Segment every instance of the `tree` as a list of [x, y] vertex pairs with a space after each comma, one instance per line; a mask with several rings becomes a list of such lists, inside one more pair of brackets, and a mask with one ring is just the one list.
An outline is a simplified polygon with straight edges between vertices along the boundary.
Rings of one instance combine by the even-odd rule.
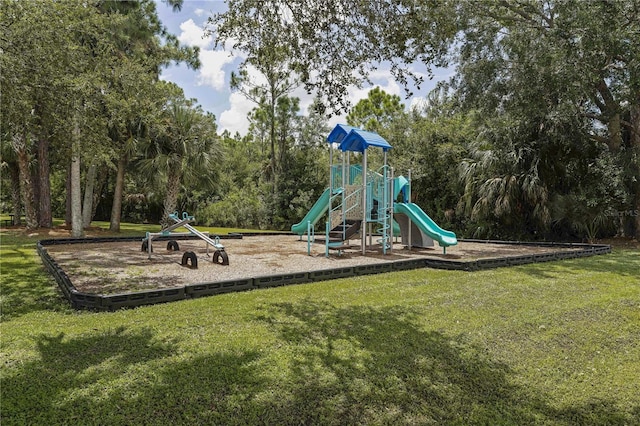
[[221, 137], [225, 161], [219, 164], [220, 177], [218, 193], [209, 193], [206, 204], [200, 206], [196, 215], [198, 220], [211, 226], [224, 226], [271, 229], [288, 229], [292, 223], [297, 222], [312, 205], [326, 186], [328, 175], [328, 151], [325, 139], [328, 131], [326, 119], [312, 108], [308, 116], [299, 115], [299, 102], [297, 98], [282, 97], [278, 102], [276, 113], [276, 155], [283, 168], [277, 194], [273, 192], [270, 180], [270, 160], [261, 143], [268, 119], [264, 110], [256, 108], [251, 112], [252, 124], [250, 133], [243, 137], [236, 134], [233, 138], [225, 131]]
[[331, 129], [328, 125], [326, 118], [318, 112], [317, 106], [320, 100], [315, 99], [307, 115], [297, 117], [297, 124], [294, 130], [294, 141], [289, 153], [287, 164], [286, 180], [284, 184], [282, 205], [284, 210], [282, 215], [286, 220], [285, 228], [289, 229], [292, 224], [296, 223], [307, 213], [324, 189], [328, 186], [329, 170], [329, 154], [326, 138]]
[[384, 133], [384, 130], [389, 128], [394, 120], [405, 111], [399, 96], [388, 94], [379, 87], [374, 87], [368, 94], [366, 98], [358, 102], [349, 112], [346, 119], [348, 124], [353, 126], [362, 128], [369, 131], [380, 133]]
[[210, 32], [219, 44], [232, 43], [232, 48], [247, 52], [254, 52], [267, 45], [260, 36], [267, 35], [269, 44], [281, 47], [287, 54], [286, 67], [298, 76], [309, 92], [315, 91], [331, 105], [330, 112], [348, 111], [347, 91], [349, 86], [369, 82], [369, 74], [386, 60], [391, 66], [391, 72], [401, 82], [421, 82], [423, 77], [411, 71], [409, 65], [419, 61], [426, 63], [429, 74], [432, 66], [448, 64], [448, 48], [457, 33], [456, 1], [424, 2], [355, 2], [347, 0], [331, 0], [320, 2], [270, 0], [259, 2], [248, 0], [230, 0], [227, 11], [209, 17]]
[[394, 174], [407, 176], [411, 170], [411, 187], [412, 201], [418, 204], [442, 226], [448, 229], [460, 230], [464, 228], [464, 215], [455, 213], [462, 189], [458, 176], [457, 166], [467, 154], [468, 146], [475, 136], [475, 132], [470, 115], [455, 111], [455, 103], [443, 88], [435, 88], [427, 97], [426, 101], [415, 105], [410, 110], [394, 119], [388, 131], [393, 148], [390, 152], [389, 162], [394, 168]]
[[[568, 153], [583, 136], [606, 146], [607, 151], [618, 157], [618, 167], [625, 170], [626, 189], [631, 195], [631, 204], [619, 205], [618, 210], [633, 210], [632, 205], [639, 206], [640, 195], [637, 177], [640, 173], [636, 152], [640, 149], [639, 115], [640, 107], [640, 50], [634, 41], [640, 32], [640, 2], [598, 2], [563, 1], [551, 2], [534, 1], [521, 3], [505, 2], [490, 3], [472, 2], [464, 3], [468, 19], [459, 58], [459, 75], [456, 84], [461, 102], [465, 107], [479, 110], [487, 116], [502, 115], [512, 121], [510, 128], [522, 126], [521, 140], [516, 143], [526, 142], [541, 167], [555, 162], [560, 156], [547, 157], [544, 153], [564, 139], [560, 153]], [[561, 165], [553, 173], [539, 173], [543, 183], [553, 191], [554, 177], [563, 176]], [[589, 192], [601, 204], [600, 210], [605, 211], [609, 203], [607, 192], [597, 194]], [[636, 218], [635, 234], [640, 236], [640, 219]], [[588, 150], [598, 156], [605, 155], [603, 151]], [[573, 135], [573, 140], [566, 140], [565, 135]]]
[[[21, 184], [28, 228], [51, 225], [51, 209], [49, 173], [49, 151], [53, 143], [62, 160], [73, 164], [72, 171], [73, 187], [78, 193], [82, 163], [93, 164], [97, 152], [102, 158], [121, 150], [108, 142], [106, 128], [107, 120], [113, 129], [126, 120], [120, 115], [127, 101], [148, 95], [156, 100], [156, 93], [144, 88], [156, 85], [160, 68], [172, 61], [186, 61], [189, 65], [198, 67], [197, 49], [180, 47], [176, 38], [168, 34], [157, 18], [153, 0], [125, 1], [95, 0], [90, 2], [74, 1], [48, 3], [9, 1], [1, 2], [2, 48], [0, 82], [3, 88], [2, 117], [3, 141], [12, 141], [22, 172]], [[76, 202], [69, 205], [74, 211], [74, 234], [80, 234], [82, 226], [76, 223], [82, 215], [77, 213], [82, 210], [79, 194], [68, 194]], [[126, 80], [130, 81], [140, 77], [133, 85], [137, 91], [119, 91], [119, 84]], [[29, 176], [33, 160], [36, 164], [34, 178]], [[172, 0], [170, 4], [178, 7], [182, 1]], [[128, 124], [142, 121], [129, 117]]]
[[[56, 27], [61, 23], [69, 22], [70, 8], [65, 5], [54, 5], [50, 7], [42, 3], [7, 1], [0, 4], [0, 28], [2, 28], [0, 64], [0, 83], [3, 93], [3, 100], [0, 104], [2, 120], [2, 141], [14, 147], [20, 172], [20, 185], [25, 211], [27, 228], [35, 228], [39, 226], [51, 226], [51, 218], [48, 179], [48, 154], [49, 136], [47, 127], [55, 124], [44, 118], [53, 98], [60, 93], [61, 67], [65, 66], [64, 56], [56, 58], [55, 54], [66, 41], [68, 34], [56, 35]], [[31, 174], [31, 164], [34, 159], [38, 159], [35, 178]], [[39, 31], [33, 31], [34, 22], [39, 25]]]
[[[354, 107], [349, 110], [346, 119], [349, 125], [362, 128], [368, 131], [376, 132], [386, 139], [393, 146], [402, 139], [404, 131], [403, 131], [392, 124], [403, 119], [404, 113], [404, 107], [401, 103], [400, 97], [396, 95], [390, 95], [378, 87], [373, 88], [375, 89], [370, 90], [366, 98], [359, 101]], [[383, 164], [383, 153], [379, 150], [372, 150], [369, 155], [369, 163], [371, 166]]]
[[283, 197], [287, 190], [291, 176], [290, 151], [298, 141], [298, 134], [300, 115], [299, 99], [283, 95], [277, 98], [273, 111], [270, 104], [261, 104], [250, 112], [253, 141], [263, 146], [265, 129], [269, 129], [269, 136], [271, 148], [266, 158], [264, 155], [264, 151], [261, 147], [257, 166], [262, 172], [257, 182], [268, 189], [268, 193], [262, 193], [261, 195], [267, 211], [271, 212], [273, 224], [277, 223], [278, 228], [282, 225], [283, 214], [288, 210], [284, 206], [287, 202]]
[[[115, 146], [116, 182], [109, 230], [119, 232], [126, 168], [131, 158], [136, 154], [140, 141], [147, 137], [146, 132], [158, 115], [166, 101], [173, 95], [176, 89], [157, 81], [161, 68], [173, 61], [184, 62], [193, 69], [199, 68], [198, 49], [181, 46], [176, 37], [168, 33], [157, 17], [155, 3], [149, 0], [138, 1], [105, 1], [102, 5], [104, 12], [110, 15], [124, 15], [127, 19], [120, 32], [116, 33], [118, 46], [116, 50], [119, 54], [114, 56], [114, 70], [109, 81], [106, 99], [107, 113], [110, 117], [110, 124], [109, 134]], [[183, 1], [177, 0], [166, 1], [176, 10], [180, 10]]]
[[[296, 77], [289, 68], [289, 50], [268, 31], [280, 18], [275, 12], [266, 10], [254, 16], [255, 20], [251, 21], [251, 32], [246, 34], [251, 37], [241, 47], [248, 55], [247, 59], [242, 63], [238, 73], [232, 73], [231, 80], [232, 89], [237, 90], [257, 105], [260, 115], [254, 118], [265, 120], [265, 126], [268, 130], [268, 136], [270, 148], [270, 178], [274, 195], [278, 190], [279, 165], [276, 155], [277, 137], [276, 132], [277, 110], [282, 98], [287, 96], [299, 84]], [[259, 77], [251, 77], [249, 71], [251, 67], [260, 73]], [[207, 35], [212, 34], [208, 30]]]
[[257, 105], [257, 109], [253, 111], [254, 126], [260, 123], [261, 129], [268, 129], [268, 138], [270, 150], [270, 176], [273, 192], [277, 192], [278, 184], [279, 167], [277, 153], [278, 140], [276, 135], [278, 107], [279, 103], [297, 84], [292, 83], [290, 75], [282, 70], [282, 59], [268, 53], [269, 58], [260, 58], [259, 70], [266, 79], [266, 84], [252, 81], [246, 68], [241, 69], [239, 74], [232, 73], [231, 84], [234, 89], [238, 90]]
[[161, 222], [165, 226], [172, 223], [168, 216], [176, 211], [177, 202], [182, 183], [188, 184], [208, 182], [212, 184], [215, 180], [215, 164], [220, 158], [220, 152], [217, 141], [215, 117], [209, 114], [205, 114], [200, 108], [192, 108], [186, 103], [174, 101], [167, 106], [164, 112], [162, 122], [152, 133], [150, 142], [146, 150], [146, 160], [142, 162], [142, 169], [147, 173], [151, 173], [163, 178], [165, 185], [164, 210]]
[[141, 145], [148, 140], [149, 129], [157, 120], [161, 110], [161, 103], [166, 95], [160, 84], [156, 82], [153, 74], [144, 72], [137, 64], [131, 63], [123, 66], [124, 70], [120, 73], [118, 78], [110, 85], [111, 89], [105, 96], [105, 103], [107, 115], [111, 118], [108, 133], [110, 137], [112, 149], [111, 161], [116, 163], [112, 166], [116, 169], [116, 179], [110, 221], [110, 230], [119, 232], [122, 209], [122, 202], [124, 194], [125, 174], [130, 160], [138, 155]]
[[[4, 138], [11, 140], [18, 155], [21, 173], [21, 188], [28, 228], [51, 227], [50, 165], [49, 152], [52, 143], [58, 152], [65, 152], [70, 159], [71, 147], [67, 142], [73, 139], [73, 135], [79, 136], [81, 132], [71, 133], [78, 126], [90, 127], [95, 121], [95, 92], [91, 85], [103, 63], [96, 61], [89, 67], [97, 40], [102, 40], [101, 30], [108, 26], [105, 20], [101, 20], [96, 8], [89, 7], [79, 2], [57, 2], [53, 4], [8, 1], [2, 3], [4, 35], [2, 61], [3, 112]], [[100, 131], [85, 131], [85, 145], [99, 138]], [[86, 109], [86, 115], [79, 118], [78, 108]], [[115, 19], [110, 21], [108, 25], [118, 25]], [[33, 177], [29, 176], [33, 164]], [[38, 31], [33, 31], [34, 25], [38, 27]]]
[[[233, 41], [233, 47], [240, 49], [256, 43], [250, 21], [264, 13], [276, 14], [280, 18], [263, 22], [260, 31], [271, 34], [275, 42], [289, 51], [289, 69], [297, 73], [308, 90], [315, 90], [329, 102], [332, 111], [348, 109], [347, 88], [368, 81], [370, 73], [382, 63], [390, 63], [391, 71], [401, 83], [420, 82], [420, 76], [410, 71], [412, 63], [421, 62], [428, 67], [457, 63], [458, 78], [454, 87], [465, 110], [478, 109], [488, 117], [507, 114], [524, 126], [516, 135], [526, 135], [535, 151], [546, 139], [532, 140], [530, 130], [554, 123], [557, 116], [570, 117], [575, 121], [571, 128], [582, 128], [590, 138], [601, 141], [611, 151], [620, 156], [619, 165], [625, 169], [627, 189], [636, 211], [640, 210], [640, 167], [637, 160], [640, 147], [640, 46], [636, 41], [640, 32], [640, 4], [639, 0], [619, 1], [540, 0], [471, 2], [464, 0], [444, 0], [437, 2], [356, 2], [341, 0], [314, 2], [272, 0], [257, 3], [249, 0], [237, 0], [229, 2], [229, 11], [210, 17], [218, 41]], [[640, 215], [636, 215], [635, 234], [640, 237]]]
[[466, 212], [479, 224], [474, 231], [475, 237], [486, 237], [495, 236], [505, 238], [510, 236], [527, 237], [531, 229], [547, 230], [550, 223], [549, 204], [549, 187], [541, 173], [539, 154], [527, 145], [525, 136], [517, 133], [522, 129], [512, 127], [513, 123], [495, 120], [492, 126], [488, 126], [483, 136], [470, 145], [470, 156], [461, 163], [461, 171], [465, 192], [462, 198]]

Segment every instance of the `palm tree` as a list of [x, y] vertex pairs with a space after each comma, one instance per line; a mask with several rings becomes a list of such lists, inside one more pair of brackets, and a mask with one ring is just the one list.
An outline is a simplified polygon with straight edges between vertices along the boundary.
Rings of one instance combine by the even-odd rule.
[[144, 172], [157, 174], [155, 178], [165, 182], [165, 196], [163, 206], [163, 216], [161, 222], [164, 227], [170, 223], [168, 216], [175, 211], [182, 184], [213, 184], [216, 175], [215, 162], [221, 153], [216, 133], [215, 117], [210, 114], [204, 114], [200, 108], [193, 108], [188, 105], [173, 102], [164, 111], [162, 122], [155, 132], [146, 150], [145, 158], [141, 163], [141, 167]]
[[[478, 140], [469, 147], [470, 158], [463, 160], [460, 165], [461, 179], [464, 185], [464, 192], [461, 202], [466, 214], [480, 223], [493, 223], [498, 222], [508, 227], [516, 227], [511, 231], [524, 232], [523, 226], [534, 226], [540, 230], [545, 230], [550, 224], [549, 203], [549, 191], [540, 174], [540, 154], [525, 143], [513, 142], [519, 139], [517, 134], [508, 134], [504, 139], [495, 134], [481, 134]], [[475, 232], [484, 236], [492, 233], [491, 229], [479, 229]]]

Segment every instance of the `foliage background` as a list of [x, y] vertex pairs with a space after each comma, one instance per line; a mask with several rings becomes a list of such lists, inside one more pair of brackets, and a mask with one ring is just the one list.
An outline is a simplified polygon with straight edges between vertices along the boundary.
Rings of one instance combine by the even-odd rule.
[[[162, 27], [152, 0], [71, 2], [56, 3], [49, 11], [45, 2], [2, 1], [2, 133], [0, 196], [2, 212], [24, 215], [27, 228], [51, 227], [53, 216], [63, 218], [78, 236], [93, 220], [110, 220], [110, 229], [117, 232], [121, 220], [160, 223], [174, 210], [194, 212], [200, 224], [286, 230], [301, 219], [326, 187], [328, 175], [327, 116], [338, 111], [348, 112], [347, 123], [381, 133], [393, 146], [389, 159], [397, 175], [412, 172], [412, 198], [442, 226], [468, 238], [592, 240], [603, 236], [640, 236], [640, 54], [634, 41], [640, 36], [640, 3], [636, 0], [620, 2], [534, 1], [513, 3], [484, 1], [400, 2], [395, 6], [330, 0], [321, 5], [272, 0], [258, 3], [242, 0], [229, 1], [227, 11], [211, 16], [208, 33], [217, 43], [245, 51], [246, 57], [230, 84], [254, 103], [247, 135], [218, 133], [214, 117], [201, 109], [195, 99], [185, 99], [180, 87], [158, 80], [159, 70], [173, 61], [198, 67], [197, 48], [188, 49]], [[409, 63], [454, 67], [457, 75], [434, 90], [424, 104], [404, 111], [399, 97], [375, 88], [358, 105], [345, 105], [345, 88], [363, 83], [383, 63], [401, 83], [426, 77], [410, 73]], [[304, 116], [292, 91], [302, 85], [318, 96], [313, 107]], [[381, 156], [371, 153], [374, 166]], [[179, 9], [180, 0], [167, 1]]]

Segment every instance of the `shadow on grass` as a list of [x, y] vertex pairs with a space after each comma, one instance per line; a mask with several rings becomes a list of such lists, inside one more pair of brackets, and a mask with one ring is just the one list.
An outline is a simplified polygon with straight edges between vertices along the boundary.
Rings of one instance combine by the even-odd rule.
[[[586, 406], [560, 410], [553, 408], [548, 400], [533, 389], [525, 389], [512, 385], [509, 377], [512, 373], [507, 366], [491, 360], [486, 352], [465, 342], [464, 338], [452, 338], [435, 331], [426, 332], [417, 326], [415, 314], [402, 307], [375, 309], [367, 306], [340, 308], [308, 301], [304, 303], [282, 303], [268, 307], [263, 319], [300, 352], [292, 366], [293, 395], [283, 413], [296, 414], [296, 423], [305, 424], [329, 423], [338, 424], [521, 424], [548, 423], [587, 424], [630, 424], [638, 421], [637, 411], [633, 414], [620, 412], [612, 401], [597, 401]], [[288, 423], [283, 415], [277, 422]]]
[[56, 311], [70, 310], [68, 302], [59, 290], [55, 281], [40, 261], [34, 247], [27, 248], [23, 247], [10, 250], [3, 249], [1, 253], [2, 284], [0, 289], [2, 312], [2, 321], [4, 322], [29, 313], [43, 310]]
[[220, 416], [233, 419], [235, 408], [245, 397], [241, 387], [250, 385], [255, 380], [245, 365], [256, 358], [255, 353], [225, 354], [210, 356], [190, 357], [188, 361], [173, 360], [179, 353], [177, 342], [158, 340], [149, 328], [131, 332], [123, 327], [112, 331], [98, 333], [94, 336], [68, 339], [62, 332], [56, 336], [39, 336], [36, 342], [40, 358], [23, 363], [19, 368], [5, 371], [2, 376], [3, 401], [2, 402], [2, 425], [47, 424], [198, 424], [195, 419], [221, 420]]
[[36, 341], [39, 357], [29, 360], [14, 359], [2, 372], [3, 390], [2, 424], [243, 424], [541, 424], [635, 424], [639, 421], [638, 411], [620, 412], [612, 401], [601, 401], [565, 410], [554, 409], [544, 395], [511, 384], [509, 368], [488, 358], [486, 353], [460, 338], [452, 338], [435, 331], [427, 332], [418, 327], [415, 315], [405, 308], [336, 307], [305, 300], [299, 303], [282, 303], [265, 306], [259, 321], [267, 324], [276, 336], [275, 344], [266, 348], [226, 349], [222, 352], [185, 353], [178, 341], [159, 339], [151, 329], [120, 329], [98, 332], [94, 335], [66, 338], [64, 334], [39, 336]]

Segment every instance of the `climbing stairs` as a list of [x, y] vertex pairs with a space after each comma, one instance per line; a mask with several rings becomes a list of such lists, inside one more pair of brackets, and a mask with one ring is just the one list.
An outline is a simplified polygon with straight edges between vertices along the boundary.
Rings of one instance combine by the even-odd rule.
[[[333, 246], [337, 244], [337, 246], [344, 247], [341, 243], [348, 240], [359, 232], [361, 228], [361, 221], [357, 220], [350, 219], [346, 219], [344, 223], [339, 224], [329, 231], [329, 238], [328, 243]], [[322, 243], [326, 243], [325, 238], [321, 237], [317, 237], [315, 242]]]
[[343, 223], [341, 223], [332, 229], [329, 233], [329, 237], [331, 242], [345, 241], [350, 239], [351, 237], [359, 232], [361, 225], [361, 221], [348, 219]]

